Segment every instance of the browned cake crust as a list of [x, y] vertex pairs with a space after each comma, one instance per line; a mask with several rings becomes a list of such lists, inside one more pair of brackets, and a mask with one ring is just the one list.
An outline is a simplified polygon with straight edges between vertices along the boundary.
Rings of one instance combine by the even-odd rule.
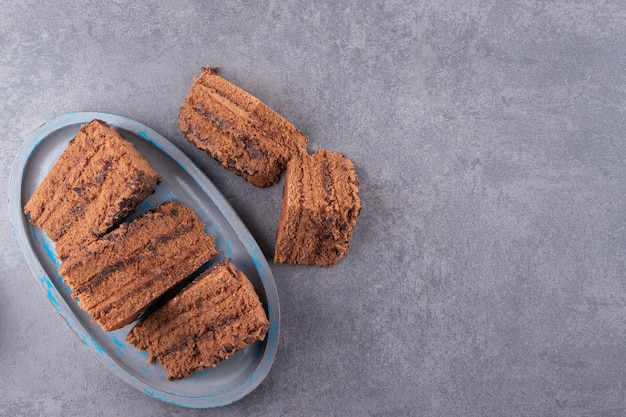
[[207, 153], [227, 169], [232, 171], [259, 187], [266, 187], [277, 182], [289, 159], [294, 155], [306, 152], [307, 140], [294, 126], [258, 99], [216, 74], [215, 69], [204, 67], [200, 77], [196, 77], [180, 111], [179, 124], [181, 130], [188, 140]]
[[161, 179], [156, 172], [130, 142], [122, 138], [116, 130], [103, 121], [94, 120], [88, 124], [82, 126], [78, 134], [69, 143], [67, 147], [24, 207], [24, 211], [31, 222], [45, 231], [49, 238], [53, 240], [58, 257], [62, 260], [80, 248], [95, 240], [104, 234], [133, 210], [137, 205], [153, 192]]
[[352, 234], [361, 206], [358, 188], [358, 181], [353, 163], [341, 154], [325, 150], [320, 150], [311, 155], [294, 158], [288, 164], [276, 239], [274, 261], [301, 264], [306, 264], [330, 267], [342, 259], [348, 249]]
[[176, 296], [135, 326], [128, 335], [126, 340], [137, 348], [146, 350], [150, 356], [149, 362], [158, 361], [168, 371], [168, 379], [182, 378], [206, 367], [213, 367], [239, 350], [256, 341], [264, 339], [268, 331], [269, 321], [257, 294], [248, 278], [232, 264], [231, 260], [227, 258], [216, 263], [187, 286]]
[[66, 259], [59, 268], [59, 273], [72, 290], [72, 295], [77, 301], [105, 331], [116, 330], [133, 321], [157, 299], [173, 287], [181, 282], [218, 253], [214, 247], [214, 237], [204, 233], [204, 225], [190, 208], [178, 202], [171, 201], [161, 205], [114, 230], [88, 245], [80, 252]]

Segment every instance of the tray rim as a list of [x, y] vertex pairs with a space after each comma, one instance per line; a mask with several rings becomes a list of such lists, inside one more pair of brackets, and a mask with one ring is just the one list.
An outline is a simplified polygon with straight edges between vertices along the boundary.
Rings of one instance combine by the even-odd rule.
[[[162, 401], [182, 407], [199, 409], [225, 406], [244, 397], [255, 389], [265, 379], [273, 364], [278, 345], [280, 326], [280, 308], [276, 284], [268, 262], [254, 238], [239, 216], [206, 174], [185, 154], [164, 136], [140, 122], [126, 116], [107, 112], [78, 111], [60, 114], [43, 123], [29, 134], [18, 150], [10, 172], [8, 191], [9, 218], [13, 235], [17, 242], [22, 257], [42, 290], [59, 315], [105, 368], [130, 385], [146, 394]], [[151, 387], [128, 372], [123, 365], [107, 354], [90, 333], [71, 312], [69, 306], [49, 277], [31, 245], [22, 246], [21, 241], [28, 242], [27, 233], [28, 222], [22, 208], [22, 183], [26, 166], [34, 151], [49, 136], [57, 131], [73, 125], [88, 123], [94, 119], [100, 119], [115, 127], [129, 131], [147, 141], [164, 153], [181, 167], [215, 205], [221, 213], [228, 212], [228, 222], [244, 247], [258, 272], [265, 291], [271, 290], [276, 301], [267, 306], [270, 325], [266, 339], [266, 348], [257, 366], [246, 381], [229, 391], [213, 395], [199, 396], [189, 396], [167, 392]]]

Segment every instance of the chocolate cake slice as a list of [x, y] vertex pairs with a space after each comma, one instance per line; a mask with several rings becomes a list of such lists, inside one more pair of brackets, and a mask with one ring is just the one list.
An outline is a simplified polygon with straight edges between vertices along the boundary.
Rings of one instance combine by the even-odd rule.
[[150, 356], [149, 363], [157, 361], [167, 370], [168, 379], [176, 379], [185, 377], [205, 367], [213, 367], [236, 352], [254, 342], [265, 338], [269, 325], [266, 313], [253, 286], [246, 276], [234, 266], [230, 259], [226, 258], [217, 262], [188, 285], [177, 295], [134, 327], [129, 333], [126, 340], [137, 348], [146, 350]]
[[103, 121], [94, 120], [88, 124], [82, 126], [78, 134], [73, 138], [47, 175], [25, 205], [24, 210], [31, 223], [43, 229], [49, 238], [54, 241], [57, 255], [62, 261], [79, 248], [85, 246], [103, 235], [126, 216], [142, 201], [150, 194], [154, 192], [161, 179], [149, 163], [130, 142], [122, 138], [116, 130]]
[[306, 264], [330, 267], [342, 259], [349, 247], [352, 234], [361, 206], [358, 187], [358, 181], [353, 163], [342, 154], [320, 149], [313, 154], [295, 157], [288, 164], [277, 231], [274, 261], [301, 264]]
[[216, 74], [216, 70], [209, 67], [204, 67], [200, 77], [194, 77], [194, 82], [180, 110], [179, 127], [188, 140], [211, 156], [225, 168], [236, 173], [258, 187], [266, 187], [277, 182], [289, 159], [294, 155], [306, 153], [307, 139], [290, 123], [255, 97]]
[[214, 237], [204, 233], [204, 226], [192, 209], [178, 202], [169, 201], [106, 234], [63, 262], [59, 269], [59, 274], [72, 290], [72, 295], [83, 309], [106, 331], [116, 330], [132, 322], [156, 300], [193, 273], [217, 254], [214, 244]]

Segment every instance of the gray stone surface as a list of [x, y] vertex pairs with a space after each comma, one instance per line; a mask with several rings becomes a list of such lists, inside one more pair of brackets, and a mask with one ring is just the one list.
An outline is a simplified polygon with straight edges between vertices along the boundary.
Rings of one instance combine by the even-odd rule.
[[107, 111], [133, 117], [167, 136], [197, 162], [227, 197], [271, 259], [283, 184], [260, 190], [229, 173], [188, 144], [177, 128], [177, 110], [201, 65], [221, 66], [222, 74], [259, 97], [299, 127], [310, 138], [310, 150], [325, 148], [343, 152], [355, 162], [360, 178], [363, 207], [348, 255], [332, 269], [271, 264], [281, 297], [282, 323], [279, 350], [271, 374], [252, 394], [226, 408], [196, 412], [165, 404], [127, 386], [102, 367], [56, 314], [28, 270], [11, 235], [5, 201], [0, 217], [3, 234], [0, 255], [0, 416], [218, 416], [279, 415], [328, 416], [625, 416], [626, 406], [626, 3], [619, 1], [299, 1], [223, 2], [178, 0], [156, 2], [44, 1], [8, 1], [0, 8], [0, 177], [5, 189], [15, 152], [31, 131], [56, 114], [80, 110]]

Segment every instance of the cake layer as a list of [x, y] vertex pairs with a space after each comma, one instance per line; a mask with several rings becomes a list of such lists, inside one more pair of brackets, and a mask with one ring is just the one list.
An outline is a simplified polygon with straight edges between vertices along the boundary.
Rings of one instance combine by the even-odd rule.
[[255, 97], [216, 74], [214, 69], [205, 66], [200, 77], [196, 77], [181, 109], [179, 117], [179, 126], [184, 135], [199, 148], [206, 152], [223, 166], [241, 176], [256, 186], [265, 187], [276, 183], [292, 155], [306, 153], [307, 139], [289, 122]]
[[348, 250], [352, 234], [361, 206], [358, 188], [358, 181], [353, 163], [341, 154], [321, 149], [313, 154], [295, 157], [288, 164], [278, 225], [274, 258], [274, 262], [281, 262], [316, 265], [329, 267], [340, 261]]
[[251, 283], [246, 276], [233, 265], [231, 260], [227, 258], [216, 263], [187, 286], [177, 295], [134, 327], [127, 336], [127, 341], [139, 349], [144, 349], [150, 354], [150, 362], [157, 361], [167, 369], [169, 379], [175, 379], [187, 376], [200, 369], [210, 366], [214, 366], [255, 341], [264, 339], [269, 325], [265, 311]]
[[157, 299], [189, 276], [218, 253], [214, 246], [214, 237], [204, 234], [204, 225], [190, 208], [178, 202], [171, 201], [161, 205], [112, 231], [89, 245], [82, 251], [64, 261], [59, 269], [60, 275], [72, 290], [72, 295], [90, 315], [106, 331], [115, 330], [133, 321]]
[[24, 207], [25, 213], [31, 222], [45, 231], [49, 238], [54, 241], [57, 255], [61, 260], [103, 235], [125, 217], [142, 201], [154, 191], [161, 179], [145, 158], [141, 155], [131, 143], [120, 136], [118, 132], [103, 121], [94, 120], [88, 124], [82, 126], [79, 132], [71, 141]]

